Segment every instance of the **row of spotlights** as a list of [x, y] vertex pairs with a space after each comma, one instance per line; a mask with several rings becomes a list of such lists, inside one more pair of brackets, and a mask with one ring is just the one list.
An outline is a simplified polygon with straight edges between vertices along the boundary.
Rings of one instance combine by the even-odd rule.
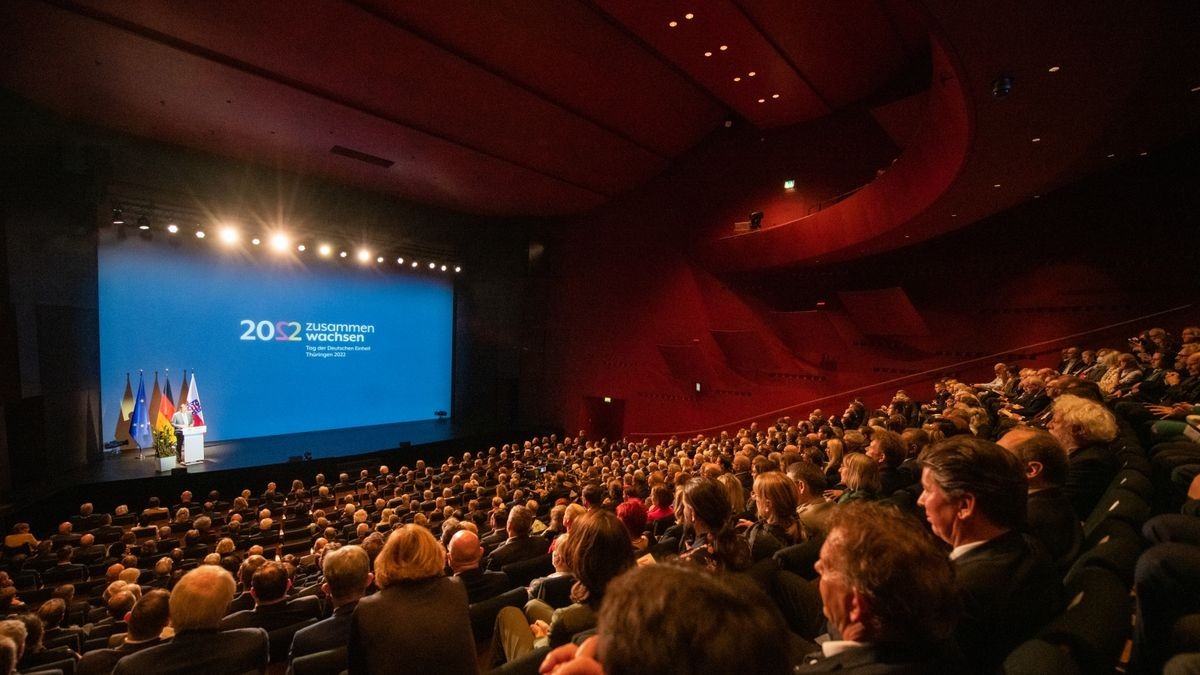
[[[241, 232], [233, 225], [225, 225], [218, 230], [218, 239], [227, 245], [234, 245], [240, 242], [242, 237]], [[286, 233], [276, 232], [269, 239], [270, 247], [280, 253], [292, 249], [292, 240]], [[112, 221], [113, 225], [125, 225], [122, 207], [113, 208]], [[327, 243], [320, 243], [316, 252], [322, 257], [330, 257], [333, 253], [333, 247]], [[368, 249], [360, 249], [356, 254], [356, 258], [363, 263], [369, 263], [372, 255]], [[148, 217], [142, 215], [137, 220], [138, 230], [147, 231], [151, 229]], [[172, 221], [165, 226], [166, 231], [171, 234], [179, 234], [181, 227]], [[194, 234], [197, 239], [204, 239], [208, 236], [204, 229], [197, 229]], [[296, 251], [302, 253], [307, 252], [307, 246], [302, 243], [295, 246]], [[255, 237], [251, 239], [251, 245], [260, 246], [263, 242], [261, 238]], [[439, 264], [431, 261], [427, 266], [432, 270], [439, 269]], [[404, 257], [398, 257], [395, 262], [399, 265], [404, 265], [406, 261]], [[347, 251], [341, 250], [337, 255], [343, 259], [348, 257]], [[386, 259], [382, 256], [375, 256], [375, 262], [382, 264]], [[444, 272], [450, 269], [448, 265], [441, 264], [440, 270]], [[418, 261], [410, 261], [411, 268], [419, 267]], [[462, 271], [461, 266], [454, 266], [453, 271], [457, 273]]]
[[[292, 240], [287, 234], [278, 232], [270, 236], [269, 246], [280, 253], [292, 249]], [[219, 240], [228, 245], [234, 245], [241, 241], [241, 232], [234, 226], [222, 226], [218, 233]], [[334, 248], [327, 243], [320, 243], [316, 251], [320, 257], [332, 257]], [[363, 263], [370, 262], [372, 254], [368, 249], [361, 249], [356, 252], [356, 259]], [[429, 262], [428, 269], [446, 272], [451, 269], [448, 265]], [[176, 223], [169, 223], [165, 229], [171, 234], [179, 234], [180, 228]], [[114, 224], [124, 224], [119, 215], [120, 209], [114, 209]], [[205, 230], [197, 229], [194, 235], [199, 239], [204, 239], [208, 236]], [[295, 250], [300, 253], [307, 252], [308, 246], [302, 243], [295, 246]], [[255, 237], [251, 239], [251, 245], [260, 246], [263, 242], [261, 238]], [[348, 251], [342, 250], [337, 253], [340, 258], [348, 258]], [[406, 261], [404, 257], [398, 257], [395, 262], [399, 265], [404, 265]], [[376, 256], [375, 262], [382, 264], [386, 259], [382, 256]], [[149, 224], [138, 224], [141, 230], [150, 230]], [[453, 271], [459, 274], [462, 270], [461, 266], [453, 266]], [[412, 269], [419, 267], [418, 261], [410, 261]]]

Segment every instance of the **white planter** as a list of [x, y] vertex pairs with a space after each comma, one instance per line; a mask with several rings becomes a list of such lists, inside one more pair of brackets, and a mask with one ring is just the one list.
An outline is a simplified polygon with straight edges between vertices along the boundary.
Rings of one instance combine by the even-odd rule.
[[160, 472], [169, 472], [175, 467], [177, 456], [171, 456], [169, 457], [162, 457], [158, 458], [160, 468]]

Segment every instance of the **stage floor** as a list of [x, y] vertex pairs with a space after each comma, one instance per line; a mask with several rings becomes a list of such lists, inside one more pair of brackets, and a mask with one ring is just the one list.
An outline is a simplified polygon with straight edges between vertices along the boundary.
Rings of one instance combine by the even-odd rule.
[[[467, 437], [467, 431], [451, 419], [423, 421], [223, 441], [205, 444], [205, 461], [187, 464], [188, 474], [232, 470], [283, 463], [309, 453], [308, 459], [321, 460], [397, 450], [404, 442], [414, 447]], [[130, 450], [106, 454], [103, 460], [78, 468], [71, 482], [85, 484], [157, 477], [169, 474], [158, 471], [159, 464], [151, 449], [141, 451]]]

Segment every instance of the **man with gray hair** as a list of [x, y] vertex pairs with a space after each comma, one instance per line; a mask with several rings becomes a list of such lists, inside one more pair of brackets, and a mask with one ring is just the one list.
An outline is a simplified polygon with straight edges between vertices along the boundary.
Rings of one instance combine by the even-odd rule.
[[325, 554], [322, 564], [324, 578], [321, 589], [330, 600], [334, 608], [332, 616], [296, 632], [293, 638], [289, 660], [293, 660], [298, 657], [347, 645], [349, 638], [351, 616], [359, 601], [373, 581], [368, 554], [362, 547], [352, 545], [338, 548]]
[[506, 565], [542, 556], [548, 551], [549, 541], [542, 537], [534, 537], [530, 535], [534, 519], [534, 513], [525, 506], [517, 505], [510, 510], [507, 521], [506, 530], [508, 539], [489, 555], [487, 569], [497, 571]]
[[146, 649], [121, 659], [113, 671], [114, 675], [184, 675], [190, 673], [239, 673], [266, 669], [269, 657], [267, 632], [259, 628], [246, 628], [220, 631], [220, 623], [237, 587], [231, 574], [219, 567], [205, 565], [190, 571], [181, 578], [170, 595], [169, 614], [176, 633], [171, 642]]
[[[7, 670], [0, 670], [3, 675], [9, 675], [15, 671], [16, 665], [24, 653], [25, 644], [27, 637], [27, 630], [24, 623], [17, 619], [0, 620], [0, 640], [5, 639], [10, 640], [13, 644], [13, 652], [12, 661], [8, 665]], [[0, 658], [0, 662], [6, 661], [7, 651], [5, 649], [5, 658]]]

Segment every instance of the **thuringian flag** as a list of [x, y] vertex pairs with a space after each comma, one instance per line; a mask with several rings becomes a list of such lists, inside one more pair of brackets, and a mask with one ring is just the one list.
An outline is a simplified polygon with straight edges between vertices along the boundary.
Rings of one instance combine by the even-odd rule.
[[130, 417], [130, 434], [135, 443], [141, 448], [151, 447], [152, 437], [149, 421], [149, 408], [146, 397], [143, 374], [139, 372], [139, 384], [133, 410]]
[[193, 369], [188, 388], [187, 399], [188, 407], [193, 419], [193, 426], [197, 427], [206, 425], [205, 415], [200, 400], [197, 387], [194, 370]]

